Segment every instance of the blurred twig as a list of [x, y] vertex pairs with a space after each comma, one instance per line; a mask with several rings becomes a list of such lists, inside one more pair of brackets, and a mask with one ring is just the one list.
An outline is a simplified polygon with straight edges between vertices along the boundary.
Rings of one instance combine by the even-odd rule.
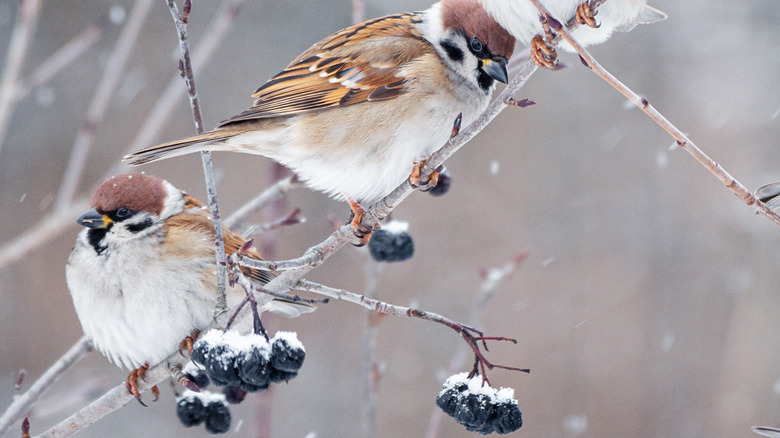
[[241, 227], [250, 215], [251, 216], [261, 209], [272, 204], [285, 196], [290, 189], [299, 185], [294, 175], [290, 175], [279, 180], [260, 194], [246, 203], [227, 218], [224, 222], [225, 226], [231, 229]]
[[[88, 208], [88, 198], [73, 200], [66, 210], [51, 213], [17, 238], [0, 246], [0, 267], [17, 260], [21, 260], [29, 252], [58, 236], [72, 225], [74, 219]], [[139, 149], [151, 143], [165, 125], [170, 114], [178, 103], [180, 96], [186, 91], [181, 85], [180, 74], [175, 74], [164, 91], [160, 96], [127, 152]], [[207, 63], [226, 34], [240, 4], [242, 0], [226, 0], [209, 25], [204, 35], [195, 50], [196, 57], [193, 63], [193, 69], [196, 74]], [[108, 177], [126, 169], [126, 166], [117, 161], [117, 165], [113, 166], [104, 176]]]
[[552, 28], [577, 51], [583, 61], [590, 69], [623, 95], [632, 103], [644, 112], [675, 139], [678, 145], [690, 154], [738, 196], [744, 202], [749, 206], [755, 205], [757, 209], [775, 223], [780, 225], [780, 216], [764, 203], [756, 199], [753, 193], [730, 175], [727, 171], [695, 145], [689, 138], [650, 104], [646, 98], [641, 97], [601, 66], [589, 52], [578, 42], [574, 38], [568, 29], [560, 24], [556, 19], [552, 17], [540, 0], [529, 0], [548, 20]]
[[84, 336], [78, 341], [33, 384], [28, 390], [18, 397], [14, 399], [12, 403], [0, 417], [0, 436], [2, 436], [8, 428], [18, 420], [20, 416], [25, 415], [31, 407], [49, 387], [59, 379], [68, 368], [76, 362], [88, 352], [90, 347], [88, 339]]
[[91, 148], [94, 143], [97, 131], [109, 106], [113, 93], [120, 79], [125, 72], [125, 66], [130, 54], [153, 3], [153, 0], [137, 0], [110, 56], [92, 101], [86, 113], [86, 117], [75, 138], [71, 151], [70, 158], [60, 188], [55, 206], [55, 211], [63, 211], [70, 205], [76, 191]]
[[[203, 170], [207, 189], [207, 199], [215, 234], [214, 238], [218, 292], [215, 316], [227, 310], [226, 291], [226, 265], [223, 230], [218, 201], [216, 183], [213, 171], [213, 165], [210, 152], [202, 150], [201, 154]], [[205, 130], [202, 119], [194, 78], [187, 37], [187, 24], [191, 6], [191, 0], [185, 0], [181, 14], [174, 0], [167, 0], [176, 27], [181, 55], [179, 68], [186, 85], [195, 126], [197, 134], [202, 134]]]
[[[377, 423], [377, 412], [378, 386], [381, 374], [377, 352], [377, 340], [379, 319], [375, 311], [366, 308], [363, 317], [363, 374], [364, 380], [362, 409], [363, 437], [379, 437]], [[365, 287], [364, 296], [368, 299], [376, 299], [378, 277], [383, 265], [375, 261], [365, 250]]]
[[[527, 259], [528, 253], [523, 252], [516, 255], [514, 259], [508, 262], [501, 267], [489, 269], [481, 273], [482, 281], [480, 288], [474, 298], [474, 302], [471, 308], [471, 314], [467, 323], [473, 327], [478, 327], [483, 326], [483, 322], [489, 300], [494, 296], [496, 291], [503, 281], [513, 274]], [[468, 357], [469, 350], [461, 346], [447, 367], [448, 373], [450, 375], [462, 369]], [[427, 432], [425, 438], [436, 438], [439, 434], [439, 426], [444, 413], [438, 406], [433, 409]]]
[[119, 21], [115, 21], [110, 18], [110, 14], [106, 14], [101, 17], [82, 31], [49, 57], [46, 61], [42, 62], [26, 79], [21, 79], [17, 84], [13, 98], [17, 101], [21, 100], [25, 97], [34, 89], [45, 83], [51, 79], [65, 67], [85, 52], [97, 41], [104, 31], [114, 25], [119, 24]]
[[8, 125], [15, 101], [16, 85], [33, 35], [39, 18], [42, 0], [22, 0], [19, 5], [18, 12], [18, 19], [13, 29], [6, 58], [2, 79], [0, 83], [0, 152], [7, 132]]

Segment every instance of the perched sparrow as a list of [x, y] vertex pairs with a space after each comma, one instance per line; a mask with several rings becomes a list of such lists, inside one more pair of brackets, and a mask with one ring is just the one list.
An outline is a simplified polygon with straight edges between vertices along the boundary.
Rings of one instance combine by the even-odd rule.
[[[212, 321], [216, 304], [217, 285], [213, 227], [208, 210], [196, 200], [165, 181], [153, 176], [140, 174], [128, 174], [110, 177], [97, 187], [91, 199], [92, 208], [76, 221], [86, 228], [80, 232], [69, 258], [66, 271], [67, 281], [82, 328], [95, 347], [113, 363], [141, 370], [141, 378], [149, 364], [156, 364], [178, 349], [180, 342], [195, 330], [203, 329]], [[309, 306], [268, 299], [262, 308], [292, 317], [313, 309]], [[245, 241], [238, 233], [224, 229], [225, 249], [228, 255], [241, 248]], [[228, 306], [233, 307], [245, 297], [245, 292], [238, 286], [228, 288]], [[258, 285], [267, 283], [270, 273], [247, 269], [243, 272]], [[259, 259], [260, 255], [251, 248], [246, 255]]]
[[289, 167], [311, 188], [324, 192], [336, 199], [369, 203], [387, 195], [410, 175], [415, 162], [424, 159], [447, 141], [456, 117], [462, 112], [464, 125], [471, 123], [487, 106], [496, 80], [507, 83], [507, 60], [513, 53], [515, 39], [484, 11], [477, 0], [442, 0], [423, 12], [398, 14], [370, 20], [338, 32], [317, 43], [296, 58], [284, 71], [273, 77], [252, 95], [257, 100], [252, 108], [219, 124], [217, 128], [204, 134], [156, 146], [130, 154], [123, 159], [135, 165], [203, 150], [243, 152], [267, 156]]
[[[666, 14], [646, 4], [646, 0], [606, 0], [595, 9], [590, 8], [591, 0], [542, 0], [542, 4], [547, 8], [551, 15], [563, 24], [573, 20], [583, 25], [575, 28], [572, 33], [575, 39], [585, 46], [605, 42], [615, 31], [626, 32], [632, 30], [636, 25], [657, 22], [667, 18]], [[519, 40], [532, 46], [532, 56], [537, 64], [544, 63], [544, 58], [554, 61], [554, 52], [547, 52], [553, 48], [539, 45], [543, 43], [542, 37], [544, 30], [539, 18], [539, 12], [529, 0], [480, 0], [483, 6], [496, 20]], [[572, 47], [564, 41], [560, 46], [567, 51], [573, 51]]]

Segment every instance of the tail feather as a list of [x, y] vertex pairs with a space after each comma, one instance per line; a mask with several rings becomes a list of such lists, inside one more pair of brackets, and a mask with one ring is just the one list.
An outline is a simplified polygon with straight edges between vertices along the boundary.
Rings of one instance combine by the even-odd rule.
[[210, 150], [209, 146], [213, 144], [227, 139], [234, 136], [235, 132], [212, 131], [195, 136], [166, 143], [140, 150], [124, 156], [122, 160], [132, 166], [136, 166], [164, 159], [188, 154], [201, 151]]

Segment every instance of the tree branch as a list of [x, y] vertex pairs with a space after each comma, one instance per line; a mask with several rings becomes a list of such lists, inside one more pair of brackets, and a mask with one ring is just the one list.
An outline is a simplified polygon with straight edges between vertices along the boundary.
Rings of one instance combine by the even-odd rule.
[[644, 112], [676, 140], [678, 146], [684, 149], [721, 181], [724, 185], [734, 192], [743, 202], [749, 206], [755, 205], [757, 209], [775, 223], [780, 225], [780, 216], [765, 204], [757, 199], [752, 192], [731, 176], [727, 171], [695, 145], [689, 138], [651, 105], [646, 98], [641, 97], [602, 67], [588, 51], [578, 42], [574, 38], [569, 30], [552, 17], [540, 0], [529, 0], [540, 12], [543, 16], [547, 17], [552, 28], [577, 51], [584, 63], [607, 83], [624, 95], [627, 99]]
[[[207, 199], [214, 228], [214, 234], [215, 255], [217, 266], [217, 273], [218, 295], [215, 316], [225, 311], [227, 307], [226, 296], [226, 263], [223, 231], [218, 202], [216, 183], [213, 171], [213, 165], [210, 151], [201, 151], [201, 157], [207, 191]], [[186, 85], [197, 135], [205, 132], [194, 80], [193, 70], [187, 38], [187, 21], [191, 6], [191, 0], [185, 0], [182, 13], [179, 12], [174, 0], [167, 0], [176, 27], [181, 55], [179, 67]]]
[[90, 349], [90, 343], [86, 336], [83, 336], [56, 362], [47, 370], [38, 379], [25, 393], [15, 398], [13, 402], [0, 417], [0, 437], [7, 431], [7, 429], [19, 419], [19, 417], [26, 414], [34, 403], [43, 395], [45, 391], [61, 377], [67, 369], [68, 369], [86, 354]]

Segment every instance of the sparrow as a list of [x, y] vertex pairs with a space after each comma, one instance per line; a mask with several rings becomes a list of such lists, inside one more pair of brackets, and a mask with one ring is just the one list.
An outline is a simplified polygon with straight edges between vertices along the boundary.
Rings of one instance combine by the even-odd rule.
[[[621, 32], [631, 31], [637, 24], [651, 23], [667, 19], [666, 14], [646, 4], [646, 0], [606, 0], [595, 9], [590, 5], [595, 2], [587, 0], [543, 0], [542, 3], [554, 18], [565, 25], [572, 20], [582, 25], [571, 30], [574, 38], [584, 46], [603, 43], [616, 31]], [[528, 0], [479, 0], [491, 16], [519, 40], [531, 46], [531, 55], [537, 65], [554, 68], [556, 59], [554, 48], [542, 36], [549, 31], [541, 24], [539, 10]], [[571, 45], [564, 41], [559, 45], [566, 51], [573, 52]]]
[[[85, 334], [91, 342], [110, 362], [133, 370], [127, 381], [128, 390], [140, 400], [136, 385], [138, 376], [142, 378], [149, 365], [159, 363], [179, 348], [181, 341], [212, 323], [217, 300], [217, 283], [213, 225], [207, 208], [165, 180], [146, 174], [124, 174], [108, 178], [96, 188], [91, 198], [91, 208], [77, 219], [77, 223], [85, 227], [79, 234], [69, 257], [66, 269], [67, 282], [78, 318]], [[267, 310], [294, 317], [314, 309], [308, 305], [258, 296], [259, 310]], [[225, 252], [230, 254], [243, 247], [246, 241], [239, 233], [224, 228]], [[267, 283], [271, 279], [270, 272], [241, 268], [245, 275], [257, 286]], [[228, 306], [233, 309], [246, 295], [241, 287], [229, 285], [227, 289]], [[260, 260], [260, 254], [251, 247], [245, 255]]]
[[507, 61], [514, 51], [515, 39], [488, 15], [477, 0], [441, 0], [423, 12], [403, 13], [373, 19], [337, 32], [316, 43], [292, 61], [285, 70], [270, 79], [251, 96], [257, 100], [249, 110], [223, 121], [214, 129], [203, 134], [151, 147], [125, 156], [124, 161], [137, 165], [200, 151], [228, 151], [264, 155], [292, 169], [305, 184], [338, 200], [350, 200], [354, 212], [363, 203], [371, 203], [384, 197], [408, 178], [413, 168], [448, 141], [456, 117], [462, 112], [462, 123], [469, 124], [487, 107], [496, 81], [507, 83]]

